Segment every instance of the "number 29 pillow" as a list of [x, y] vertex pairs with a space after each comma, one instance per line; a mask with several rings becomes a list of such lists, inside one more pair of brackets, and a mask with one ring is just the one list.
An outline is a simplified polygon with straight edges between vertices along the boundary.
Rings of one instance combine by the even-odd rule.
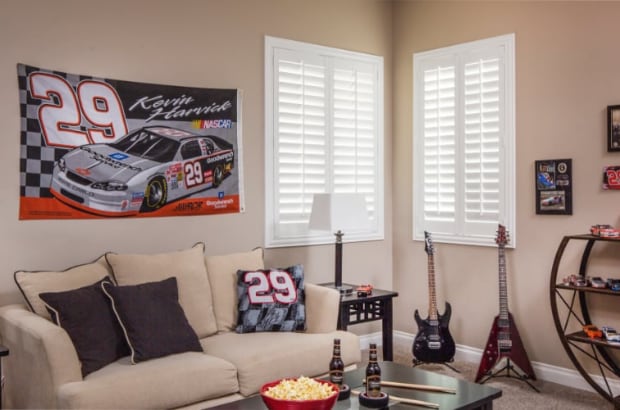
[[284, 269], [275, 269], [255, 270], [245, 271], [240, 269], [237, 273], [238, 317], [236, 331], [238, 333], [265, 332], [270, 331], [302, 331], [306, 329], [305, 320], [305, 297], [303, 271], [303, 265], [295, 265]]

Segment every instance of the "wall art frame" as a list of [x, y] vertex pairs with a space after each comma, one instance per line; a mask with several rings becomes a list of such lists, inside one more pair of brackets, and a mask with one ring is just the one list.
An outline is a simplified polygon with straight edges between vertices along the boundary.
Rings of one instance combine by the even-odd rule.
[[607, 152], [620, 152], [620, 105], [613, 105], [607, 107]]
[[549, 215], [572, 215], [572, 159], [552, 159], [550, 160], [539, 160], [535, 161], [536, 214]]

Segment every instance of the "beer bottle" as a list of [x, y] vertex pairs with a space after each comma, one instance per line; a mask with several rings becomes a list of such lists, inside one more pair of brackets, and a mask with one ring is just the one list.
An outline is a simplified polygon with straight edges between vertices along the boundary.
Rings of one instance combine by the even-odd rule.
[[343, 380], [344, 364], [343, 360], [341, 358], [341, 343], [340, 339], [336, 338], [333, 342], [333, 355], [331, 360], [329, 364], [329, 378], [331, 382], [337, 385], [339, 389], [342, 389]]
[[366, 395], [369, 397], [377, 398], [381, 396], [381, 370], [377, 362], [377, 348], [375, 343], [371, 343], [369, 347], [369, 360], [368, 364], [366, 368]]

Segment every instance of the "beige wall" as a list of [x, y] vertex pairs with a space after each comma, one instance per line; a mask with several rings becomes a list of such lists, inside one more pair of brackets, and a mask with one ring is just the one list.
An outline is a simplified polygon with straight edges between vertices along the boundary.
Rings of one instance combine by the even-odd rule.
[[[553, 328], [549, 305], [549, 274], [556, 247], [563, 235], [585, 232], [591, 223], [620, 224], [617, 208], [620, 192], [601, 192], [601, 166], [620, 164], [620, 155], [605, 153], [605, 106], [620, 103], [620, 55], [617, 50], [616, 16], [620, 15], [620, 2], [466, 2], [345, 0], [69, 1], [1, 0], [0, 5], [0, 119], [4, 149], [0, 151], [0, 167], [5, 183], [0, 185], [0, 304], [21, 300], [11, 274], [16, 269], [58, 269], [93, 259], [108, 249], [121, 252], [154, 252], [187, 247], [204, 240], [209, 254], [246, 250], [263, 244], [264, 197], [263, 42], [265, 34], [380, 55], [385, 57], [386, 240], [345, 245], [344, 280], [399, 290], [395, 308], [395, 329], [414, 334], [413, 310], [420, 309], [424, 317], [427, 307], [426, 256], [421, 243], [411, 241], [411, 207], [412, 53], [511, 32], [516, 33], [517, 81], [517, 249], [508, 251], [509, 304], [532, 360], [570, 367]], [[119, 79], [189, 86], [238, 88], [244, 91], [243, 114], [246, 208], [245, 214], [178, 218], [56, 221], [18, 221], [19, 185], [19, 115], [15, 65], [19, 62], [64, 71]], [[481, 348], [498, 309], [496, 249], [438, 244], [435, 258], [440, 302], [447, 299], [453, 306], [452, 332], [458, 344]], [[534, 207], [533, 164], [536, 159], [573, 157], [574, 175], [574, 216], [536, 216]], [[329, 281], [333, 274], [333, 249], [331, 245], [267, 250], [267, 264], [271, 266], [303, 262], [310, 282]], [[607, 276], [618, 250], [609, 247], [600, 252]], [[602, 309], [611, 318], [620, 301], [608, 297]], [[577, 257], [574, 251], [567, 258], [574, 264]], [[375, 325], [357, 331], [376, 330]]]
[[[188, 247], [198, 241], [206, 241], [208, 254], [244, 251], [264, 244], [264, 36], [269, 35], [384, 56], [386, 77], [386, 112], [391, 113], [391, 6], [374, 0], [315, 0], [311, 1], [279, 0], [87, 1], [1, 0], [0, 8], [0, 119], [3, 148], [0, 152], [0, 169], [5, 183], [0, 185], [0, 304], [22, 300], [11, 276], [16, 269], [59, 269], [91, 260], [108, 250], [123, 252], [156, 252]], [[19, 120], [16, 63], [21, 63], [68, 72], [125, 80], [200, 87], [237, 88], [243, 90], [243, 130], [246, 213], [236, 215], [165, 218], [56, 221], [19, 221]], [[372, 282], [387, 288], [392, 287], [391, 264], [391, 177], [389, 167], [386, 174], [386, 240], [346, 245], [344, 253], [344, 279], [356, 282]], [[333, 281], [334, 258], [333, 246], [314, 246], [266, 251], [267, 265], [274, 266], [296, 263], [304, 263], [308, 282]], [[391, 163], [391, 122], [388, 114], [385, 129], [385, 164]]]
[[[620, 155], [606, 153], [605, 109], [607, 105], [620, 104], [620, 60], [616, 31], [620, 2], [475, 2], [413, 1], [396, 3], [394, 13], [394, 55], [393, 150], [394, 286], [402, 293], [397, 302], [396, 328], [411, 333], [416, 331], [410, 312], [417, 308], [427, 311], [426, 258], [422, 243], [411, 242], [412, 125], [412, 53], [508, 33], [516, 34], [517, 249], [507, 251], [509, 304], [531, 360], [572, 368], [561, 346], [552, 321], [549, 298], [549, 277], [556, 249], [563, 235], [587, 232], [590, 224], [601, 223], [620, 225], [619, 214], [620, 192], [603, 192], [601, 186], [603, 165], [620, 165]], [[499, 311], [497, 285], [497, 249], [437, 244], [435, 262], [441, 306], [448, 299], [454, 310], [451, 328], [457, 343], [482, 349], [488, 335], [493, 318]], [[574, 171], [573, 216], [543, 216], [535, 214], [534, 193], [534, 160], [572, 157]], [[620, 247], [596, 245], [594, 254], [605, 264], [597, 270], [603, 276], [620, 275], [612, 266], [612, 256], [620, 254]], [[620, 299], [610, 297], [597, 304], [606, 306], [600, 314], [598, 323], [620, 325], [620, 316], [609, 314], [618, 310]], [[568, 250], [567, 260], [573, 264], [562, 268], [564, 273], [574, 273], [578, 246]], [[591, 272], [597, 272], [592, 259]]]

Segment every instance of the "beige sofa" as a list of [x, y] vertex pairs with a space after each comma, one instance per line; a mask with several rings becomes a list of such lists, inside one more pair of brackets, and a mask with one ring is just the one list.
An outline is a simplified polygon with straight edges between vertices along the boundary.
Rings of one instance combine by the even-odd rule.
[[[335, 290], [305, 283], [306, 330], [302, 332], [267, 332], [237, 333], [235, 329], [237, 317], [236, 271], [264, 268], [262, 250], [219, 256], [204, 256], [203, 245], [186, 250], [156, 255], [136, 255], [108, 254], [94, 262], [59, 272], [15, 272], [16, 280], [29, 305], [11, 305], [0, 308], [0, 340], [10, 351], [9, 356], [3, 358], [4, 379], [3, 406], [10, 408], [206, 408], [256, 394], [262, 384], [284, 377], [317, 376], [327, 373], [334, 338], [341, 338], [343, 360], [348, 367], [361, 361], [359, 338], [353, 333], [336, 330], [339, 296]], [[203, 352], [191, 351], [173, 354], [132, 364], [129, 357], [123, 357], [83, 377], [80, 361], [68, 333], [53, 322], [38, 295], [42, 290], [51, 292], [77, 288], [90, 284], [106, 275], [113, 276], [118, 285], [147, 282], [168, 276], [174, 271], [178, 282], [178, 298], [190, 324], [196, 330]]]

